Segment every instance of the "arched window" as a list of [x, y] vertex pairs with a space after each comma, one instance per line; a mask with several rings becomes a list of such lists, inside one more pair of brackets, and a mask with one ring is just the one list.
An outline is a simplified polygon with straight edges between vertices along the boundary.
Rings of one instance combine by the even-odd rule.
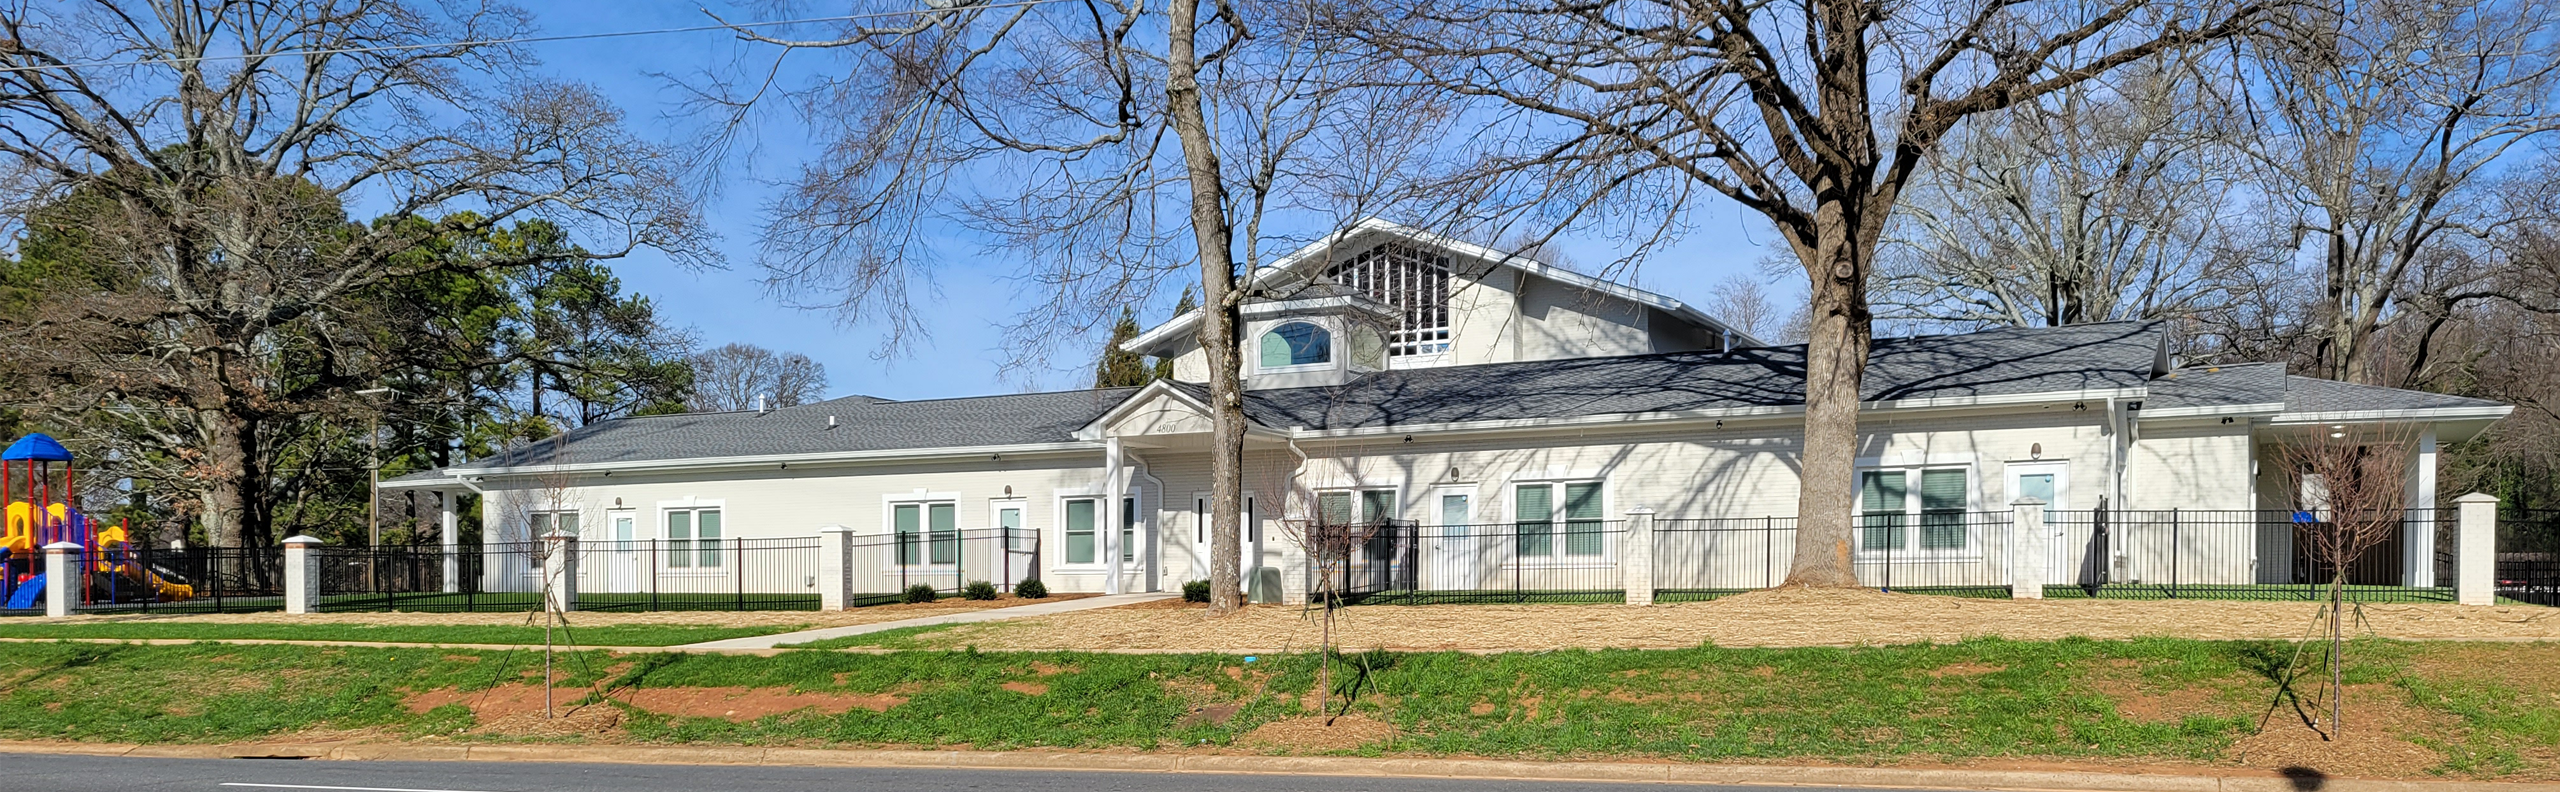
[[1260, 368], [1270, 368], [1330, 362], [1330, 333], [1321, 327], [1305, 322], [1291, 322], [1266, 331], [1261, 338], [1259, 348]]

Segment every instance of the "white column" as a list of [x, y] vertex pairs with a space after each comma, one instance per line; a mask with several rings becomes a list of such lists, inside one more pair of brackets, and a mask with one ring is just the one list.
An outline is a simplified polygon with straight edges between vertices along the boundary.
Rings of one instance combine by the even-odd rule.
[[458, 517], [454, 505], [460, 494], [454, 491], [438, 491], [440, 536], [442, 593], [457, 593], [460, 589], [460, 565], [458, 561], [459, 539]]
[[854, 578], [852, 573], [854, 568], [851, 539], [854, 529], [841, 525], [831, 525], [818, 529], [821, 540], [817, 581], [821, 597], [821, 611], [838, 611], [848, 609], [852, 598]]
[[1119, 538], [1122, 527], [1121, 503], [1126, 489], [1124, 468], [1124, 452], [1122, 440], [1115, 436], [1107, 439], [1105, 453], [1106, 483], [1106, 498], [1098, 522], [1103, 534], [1099, 543], [1106, 560], [1107, 574], [1104, 585], [1104, 594], [1118, 594], [1123, 592], [1122, 550]]
[[74, 599], [83, 588], [75, 583], [75, 579], [85, 577], [76, 567], [82, 560], [83, 547], [79, 544], [65, 541], [47, 545], [42, 548], [45, 555], [45, 587], [46, 615], [52, 618], [62, 618], [71, 615]]
[[286, 614], [307, 614], [315, 612], [317, 601], [317, 579], [319, 575], [319, 557], [312, 551], [324, 544], [323, 540], [306, 535], [298, 535], [284, 539], [285, 609]]
[[2008, 569], [2013, 599], [2041, 599], [2043, 586], [2052, 576], [2049, 568], [2052, 554], [2049, 545], [2051, 534], [2045, 524], [2046, 502], [2032, 496], [2019, 498], [2012, 503], [2013, 511], [2009, 532]]
[[2458, 517], [2456, 540], [2456, 573], [2455, 590], [2457, 603], [2467, 605], [2492, 605], [2495, 601], [2495, 546], [2497, 497], [2475, 492], [2456, 498]]
[[[560, 612], [573, 612], [577, 596], [578, 537], [574, 534], [556, 531], [541, 538], [549, 544], [542, 573], [553, 606]], [[733, 557], [729, 563], [738, 563]]]
[[2436, 534], [2435, 520], [2437, 477], [2437, 446], [2435, 428], [2429, 424], [2418, 436], [2409, 473], [2407, 499], [2409, 509], [2427, 517], [2419, 520], [2415, 513], [2404, 519], [2404, 585], [2427, 589], [2436, 586], [2434, 561]]
[[1638, 505], [1625, 511], [1626, 527], [1618, 552], [1619, 564], [1626, 605], [1651, 605], [1654, 601], [1653, 558], [1654, 509]]

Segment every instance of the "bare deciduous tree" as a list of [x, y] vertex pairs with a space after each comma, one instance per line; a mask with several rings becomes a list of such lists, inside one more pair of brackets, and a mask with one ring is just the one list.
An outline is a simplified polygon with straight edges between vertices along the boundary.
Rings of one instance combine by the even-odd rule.
[[822, 400], [828, 379], [823, 365], [799, 353], [779, 353], [757, 346], [733, 343], [698, 354], [689, 360], [694, 371], [693, 390], [687, 408], [699, 412], [753, 410], [760, 404], [787, 407]]
[[2293, 208], [2296, 235], [2305, 238], [2322, 290], [2308, 318], [2308, 359], [2318, 377], [2372, 383], [2385, 381], [2375, 339], [2415, 294], [2441, 311], [2461, 302], [2494, 298], [2498, 289], [2477, 270], [2427, 269], [2451, 249], [2477, 246], [2515, 217], [2497, 211], [2489, 198], [2507, 154], [2560, 128], [2560, 111], [2549, 100], [2560, 70], [2560, 7], [2543, 0], [2376, 0], [2350, 4], [2343, 13], [2306, 8], [2287, 19], [2293, 35], [2259, 41], [2248, 80], [2265, 110], [2266, 124], [2245, 137], [2274, 199]]
[[2278, 446], [2277, 458], [2307, 520], [2296, 522], [2295, 540], [2319, 571], [2328, 573], [2328, 601], [2321, 617], [2327, 645], [2325, 695], [2329, 710], [2324, 734], [2333, 739], [2341, 725], [2344, 650], [2348, 620], [2344, 590], [2350, 569], [2366, 554], [2404, 529], [2414, 445], [2406, 431], [2373, 424], [2353, 424], [2330, 428], [2315, 426]]
[[1541, 210], [1543, 222], [1560, 229], [1622, 207], [1639, 256], [1678, 226], [1681, 208], [1700, 195], [1721, 195], [1768, 219], [1796, 257], [1811, 285], [1798, 546], [1788, 585], [1855, 586], [1850, 521], [1860, 385], [1872, 339], [1868, 289], [1882, 235], [1916, 169], [1965, 119], [2029, 102], [2149, 58], [2252, 31], [2281, 0], [2119, 0], [2079, 3], [1992, 0], [1906, 5], [1830, 0], [1772, 3], [1739, 0], [1555, 0], [1521, 3], [1432, 0], [1412, 3], [1369, 3], [1343, 15], [1340, 26], [1431, 77], [1432, 84], [1489, 101], [1483, 138], [1516, 141], [1512, 155], [1491, 162], [1473, 190], [1491, 201]]
[[2257, 291], [2256, 278], [2274, 267], [2281, 245], [2267, 241], [2247, 188], [2245, 160], [2232, 144], [2227, 99], [2209, 92], [2211, 64], [2175, 59], [2120, 70], [2113, 79], [2084, 83], [1979, 119], [1954, 133], [1914, 183], [1881, 253], [1876, 288], [1880, 319], [1918, 321], [1965, 331], [1990, 326], [2056, 325], [2129, 319], [2186, 318], [2221, 311]]
[[[46, 398], [109, 392], [148, 409], [132, 433], [164, 439], [160, 451], [184, 460], [208, 535], [217, 545], [272, 542], [270, 423], [371, 384], [345, 366], [321, 365], [318, 377], [279, 377], [276, 361], [292, 355], [329, 363], [357, 352], [328, 326], [335, 302], [387, 279], [438, 269], [524, 265], [501, 249], [484, 256], [445, 256], [435, 243], [545, 218], [603, 245], [578, 254], [603, 259], [652, 245], [692, 261], [708, 254], [687, 197], [659, 167], [668, 157], [622, 131], [618, 111], [583, 86], [523, 78], [523, 53], [479, 42], [516, 35], [529, 26], [524, 11], [504, 4], [434, 5], [393, 0], [82, 0], [64, 3], [11, 3], [0, 10], [0, 165], [43, 198], [89, 197], [102, 277], [97, 288], [47, 303], [6, 342], [22, 375], [58, 390]], [[381, 219], [361, 224], [344, 216], [350, 207], [380, 207]]]
[[[1029, 262], [1023, 276], [1035, 303], [1006, 334], [1018, 361], [1039, 362], [1062, 341], [1086, 336], [1172, 281], [1197, 278], [1202, 309], [1188, 318], [1207, 363], [1211, 411], [1212, 611], [1238, 608], [1244, 438], [1238, 308], [1253, 295], [1246, 275], [1274, 244], [1294, 244], [1340, 227], [1396, 198], [1397, 181], [1436, 149], [1416, 142], [1443, 117], [1427, 91], [1366, 88], [1362, 63], [1314, 25], [1315, 7], [1308, 0], [1131, 2], [1096, 0], [1077, 4], [979, 8], [930, 4], [909, 23], [833, 29], [807, 39], [746, 34], [792, 50], [821, 49], [841, 57], [844, 70], [787, 92], [821, 140], [822, 153], [787, 189], [768, 228], [766, 268], [778, 292], [818, 297], [799, 302], [881, 325], [892, 348], [920, 332], [912, 291], [931, 276], [926, 224], [951, 216]], [[699, 95], [741, 117], [764, 85], [707, 86]], [[1278, 229], [1284, 212], [1315, 232], [1292, 237]]]

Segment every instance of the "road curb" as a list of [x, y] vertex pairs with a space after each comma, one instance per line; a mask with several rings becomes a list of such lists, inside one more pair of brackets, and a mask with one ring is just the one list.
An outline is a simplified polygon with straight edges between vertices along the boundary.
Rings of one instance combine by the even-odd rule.
[[1514, 760], [1093, 753], [1046, 751], [953, 751], [664, 746], [430, 745], [387, 743], [307, 744], [156, 745], [0, 742], [0, 754], [63, 754], [206, 759], [285, 758], [344, 761], [503, 762], [870, 768], [960, 768], [980, 770], [1297, 775], [1527, 781], [1786, 786], [1888, 787], [2049, 792], [2451, 792], [2466, 790], [2505, 792], [2560, 792], [2560, 784], [2381, 780], [2342, 778], [2291, 778], [2273, 772], [2200, 775], [1916, 768], [1596, 762], [1543, 762]]

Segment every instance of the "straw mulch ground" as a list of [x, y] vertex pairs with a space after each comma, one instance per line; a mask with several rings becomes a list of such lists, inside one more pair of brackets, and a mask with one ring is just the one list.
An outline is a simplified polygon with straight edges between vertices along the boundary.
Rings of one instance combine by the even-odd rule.
[[[948, 598], [930, 603], [877, 605], [842, 611], [753, 611], [745, 612], [689, 611], [635, 612], [587, 611], [567, 614], [571, 624], [585, 626], [638, 625], [671, 625], [717, 627], [826, 627], [867, 624], [1078, 598], [1093, 595], [1056, 595], [1042, 600], [1021, 599], [1007, 595], [988, 602]], [[103, 623], [141, 618], [159, 621], [218, 624], [350, 624], [415, 626], [440, 625], [521, 625], [530, 623], [528, 612], [425, 613], [415, 612], [356, 612], [289, 615], [279, 612], [169, 616], [77, 616], [55, 622], [60, 624]]]
[[[1707, 602], [1640, 607], [1616, 605], [1467, 605], [1350, 607], [1337, 613], [1338, 645], [1345, 649], [1528, 651], [1564, 648], [1681, 648], [1708, 642], [1724, 646], [1836, 646], [1944, 642], [1989, 636], [2026, 640], [2168, 636], [2207, 639], [2294, 639], [2307, 637], [2319, 607], [2314, 603], [2282, 602], [1974, 599], [1855, 590], [1792, 589], [1755, 592]], [[1006, 650], [1279, 651], [1309, 648], [1319, 640], [1319, 622], [1301, 608], [1264, 605], [1223, 618], [1208, 618], [1201, 609], [1103, 609], [957, 627], [915, 637], [925, 645]], [[2469, 607], [2445, 604], [2367, 604], [2361, 610], [2371, 634], [2398, 639], [2560, 639], [2560, 609], [2525, 606]]]

